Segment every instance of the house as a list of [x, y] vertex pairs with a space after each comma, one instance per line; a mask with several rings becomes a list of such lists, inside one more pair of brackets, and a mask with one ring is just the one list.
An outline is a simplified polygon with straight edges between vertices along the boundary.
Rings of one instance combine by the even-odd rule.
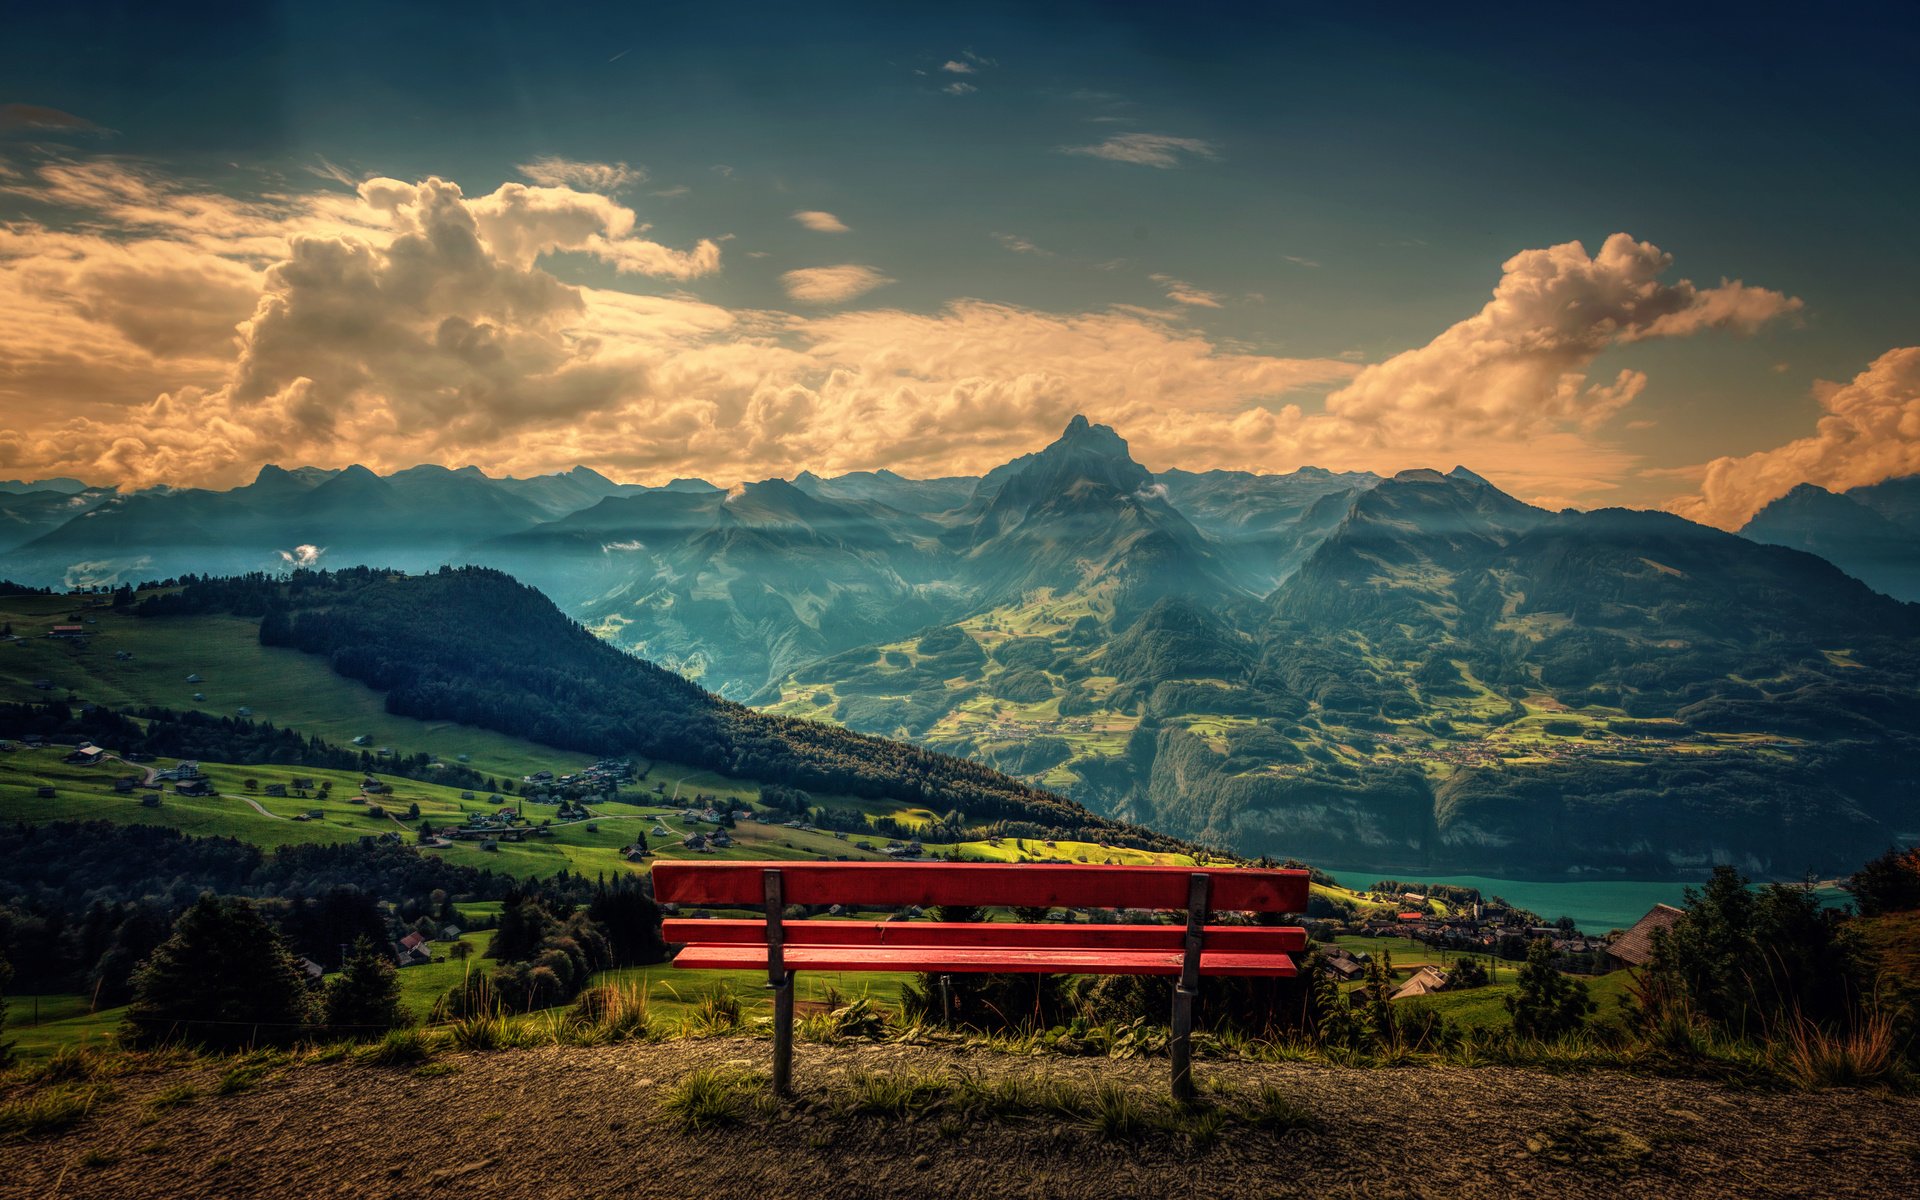
[[196, 673], [188, 675], [184, 681], [190, 684], [198, 684], [203, 682], [202, 677]]
[[431, 962], [431, 952], [426, 938], [416, 931], [409, 934], [399, 942], [397, 957], [398, 965], [405, 966]]
[[650, 830], [651, 836], [658, 837], [665, 837], [670, 836], [670, 832], [663, 824], [657, 823]]
[[733, 838], [723, 829], [717, 831], [710, 836], [708, 840], [710, 846], [716, 849], [724, 849], [733, 846]]
[[195, 797], [210, 796], [214, 794], [211, 782], [202, 777], [198, 778], [179, 780], [175, 785], [175, 791], [177, 795]]
[[640, 863], [648, 856], [649, 851], [640, 845], [630, 845], [622, 849], [621, 853], [624, 860], [631, 863]]
[[253, 710], [248, 706], [240, 706], [237, 710], [237, 715], [242, 718], [250, 718], [253, 714]]
[[290, 785], [293, 789], [300, 790], [311, 790], [315, 785], [315, 780], [311, 777], [301, 777], [295, 776], [290, 781]]
[[1639, 967], [1650, 961], [1653, 954], [1655, 935], [1662, 930], [1670, 930], [1677, 921], [1685, 915], [1684, 910], [1665, 904], [1656, 904], [1639, 921], [1613, 941], [1607, 951], [1610, 964], [1616, 969], [1624, 967]]
[[682, 840], [682, 846], [687, 849], [699, 851], [708, 851], [708, 840], [705, 835], [697, 833], [689, 833]]
[[1351, 981], [1360, 977], [1365, 969], [1363, 961], [1345, 949], [1337, 946], [1329, 946], [1321, 949], [1321, 959], [1326, 968], [1340, 981]]
[[1430, 964], [1420, 968], [1392, 994], [1391, 999], [1396, 1000], [1411, 997], [1428, 995], [1442, 990], [1446, 982], [1446, 974]]
[[275, 783], [270, 783], [265, 785], [263, 791], [266, 796], [283, 798], [288, 795], [288, 789], [286, 785]]
[[297, 965], [308, 980], [316, 982], [322, 979], [325, 972], [322, 965], [308, 958], [302, 957], [296, 960]]
[[63, 762], [70, 764], [88, 766], [97, 765], [105, 756], [105, 751], [88, 743], [83, 743], [63, 757]]
[[441, 929], [439, 936], [441, 941], [452, 942], [459, 941], [463, 935], [463, 930], [456, 925], [448, 924]]
[[132, 776], [120, 776], [111, 781], [113, 790], [118, 793], [131, 793], [137, 785], [138, 779]]

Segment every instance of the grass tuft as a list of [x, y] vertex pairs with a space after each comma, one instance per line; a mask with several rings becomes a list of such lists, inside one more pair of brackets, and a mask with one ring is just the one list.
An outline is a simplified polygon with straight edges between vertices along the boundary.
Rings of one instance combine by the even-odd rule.
[[700, 1068], [688, 1073], [667, 1091], [660, 1101], [661, 1111], [688, 1130], [699, 1130], [738, 1123], [745, 1117], [752, 1099], [767, 1086], [766, 1075], [736, 1069]]

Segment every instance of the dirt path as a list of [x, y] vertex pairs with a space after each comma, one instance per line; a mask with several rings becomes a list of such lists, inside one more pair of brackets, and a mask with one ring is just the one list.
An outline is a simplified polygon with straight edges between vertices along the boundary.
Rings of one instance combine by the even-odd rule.
[[[0, 1197], [755, 1197], [1012, 1197], [1307, 1196], [1324, 1197], [1848, 1197], [1920, 1195], [1920, 1102], [1873, 1093], [1760, 1094], [1711, 1084], [1604, 1073], [1560, 1076], [1505, 1069], [1356, 1070], [1303, 1065], [1199, 1064], [1202, 1078], [1244, 1097], [1272, 1084], [1323, 1118], [1325, 1130], [1280, 1133], [1238, 1125], [1204, 1150], [1175, 1133], [1116, 1143], [1054, 1119], [836, 1116], [822, 1089], [854, 1070], [948, 1071], [988, 1076], [1045, 1072], [1076, 1083], [1118, 1082], [1163, 1096], [1165, 1062], [1051, 1059], [900, 1046], [797, 1047], [799, 1098], [782, 1112], [707, 1132], [685, 1133], [658, 1111], [659, 1096], [697, 1066], [765, 1067], [767, 1042], [742, 1039], [444, 1056], [425, 1078], [408, 1069], [329, 1065], [294, 1068], [241, 1095], [215, 1096], [216, 1073], [205, 1068], [118, 1081], [115, 1100], [57, 1138], [0, 1144]], [[193, 1102], [156, 1112], [149, 1097], [187, 1081], [199, 1090]]]
[[277, 820], [286, 820], [290, 819], [270, 811], [253, 798], [245, 795], [229, 793], [218, 793], [224, 797], [241, 800], [262, 816]]

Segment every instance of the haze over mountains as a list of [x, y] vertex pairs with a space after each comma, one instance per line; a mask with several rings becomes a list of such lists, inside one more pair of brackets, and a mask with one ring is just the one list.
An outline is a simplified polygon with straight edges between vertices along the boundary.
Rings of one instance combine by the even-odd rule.
[[1585, 869], [1646, 874], [1729, 860], [1770, 875], [1846, 864], [1920, 828], [1908, 757], [1920, 746], [1920, 609], [1882, 594], [1915, 595], [1910, 555], [1920, 481], [1894, 481], [1839, 496], [1803, 487], [1760, 514], [1742, 538], [1652, 511], [1547, 512], [1509, 497], [1466, 468], [1379, 476], [1307, 468], [1283, 475], [1145, 470], [1114, 430], [1076, 418], [1055, 443], [978, 477], [912, 481], [887, 471], [763, 481], [725, 490], [687, 479], [656, 489], [617, 484], [585, 469], [520, 481], [428, 466], [395, 473], [264, 469], [253, 484], [227, 492], [159, 490], [132, 495], [44, 488], [0, 496], [0, 575], [28, 583], [79, 583], [364, 562], [416, 569], [448, 562], [491, 564], [535, 585], [599, 635], [739, 700], [961, 753], [1166, 833], [1336, 865], [1525, 874]]

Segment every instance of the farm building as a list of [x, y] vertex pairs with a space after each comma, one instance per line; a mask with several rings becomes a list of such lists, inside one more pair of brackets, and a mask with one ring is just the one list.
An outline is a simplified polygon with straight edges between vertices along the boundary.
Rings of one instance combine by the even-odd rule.
[[87, 632], [84, 626], [76, 624], [57, 624], [52, 627], [50, 636], [54, 638], [73, 639], [86, 637]]
[[1446, 974], [1430, 964], [1420, 968], [1393, 993], [1391, 999], [1398, 1000], [1404, 998], [1428, 995], [1442, 990], [1446, 981]]
[[1616, 967], [1635, 967], [1643, 965], [1652, 958], [1654, 937], [1659, 931], [1669, 929], [1684, 915], [1684, 911], [1671, 905], [1656, 904], [1652, 909], [1608, 947], [1608, 957]]

